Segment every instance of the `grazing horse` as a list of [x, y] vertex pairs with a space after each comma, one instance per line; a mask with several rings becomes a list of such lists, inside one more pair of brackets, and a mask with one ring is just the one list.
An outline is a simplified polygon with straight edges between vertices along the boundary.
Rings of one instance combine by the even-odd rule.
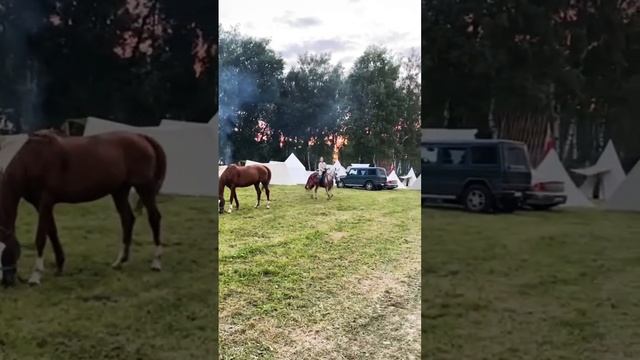
[[309, 191], [314, 189], [314, 193], [310, 196], [313, 198], [315, 193], [315, 199], [317, 199], [317, 192], [319, 187], [323, 187], [327, 194], [327, 200], [331, 199], [334, 196], [331, 192], [334, 182], [334, 176], [333, 171], [329, 170], [325, 174], [324, 180], [322, 184], [320, 184], [320, 175], [316, 171], [309, 176], [305, 186], [305, 190]]
[[236, 192], [236, 187], [246, 187], [254, 185], [257, 197], [256, 209], [260, 204], [261, 192], [260, 185], [262, 185], [267, 197], [267, 209], [270, 208], [270, 195], [269, 184], [271, 180], [271, 170], [267, 167], [263, 165], [239, 166], [231, 164], [226, 168], [219, 178], [219, 214], [224, 213], [224, 188], [229, 186], [230, 192], [229, 208], [228, 213], [232, 212], [233, 203], [234, 199], [236, 204], [236, 209], [239, 209], [239, 204]]
[[161, 267], [160, 258], [162, 251], [160, 236], [161, 215], [156, 204], [156, 197], [164, 181], [166, 170], [166, 158], [164, 150], [154, 139], [145, 135], [119, 131], [84, 137], [75, 136], [61, 137], [50, 131], [43, 131], [31, 135], [10, 162], [0, 180], [0, 246], [2, 266], [2, 283], [6, 286], [15, 284], [20, 248], [15, 232], [15, 225], [19, 200], [24, 199], [38, 211], [38, 222], [35, 240], [37, 253], [34, 270], [29, 280], [29, 284], [39, 284], [44, 270], [43, 253], [48, 235], [55, 257], [57, 274], [62, 274], [65, 256], [59, 239], [53, 214], [54, 206], [59, 203], [80, 203], [94, 201], [108, 195], [112, 197], [120, 217], [122, 229], [122, 248], [112, 267], [118, 268], [129, 259], [129, 253], [135, 219], [128, 198], [131, 187], [136, 190], [148, 213], [148, 219], [153, 235], [155, 250], [151, 268], [159, 271]]

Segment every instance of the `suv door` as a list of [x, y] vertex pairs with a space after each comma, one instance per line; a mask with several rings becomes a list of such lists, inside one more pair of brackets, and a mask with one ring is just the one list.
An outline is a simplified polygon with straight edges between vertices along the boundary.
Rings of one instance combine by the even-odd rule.
[[462, 192], [467, 178], [473, 175], [468, 166], [469, 150], [469, 146], [459, 145], [444, 145], [439, 148], [438, 159], [438, 170], [440, 182], [439, 189], [442, 193], [441, 195], [454, 196], [459, 196]]
[[423, 175], [422, 177], [421, 192], [423, 194], [429, 194], [442, 195], [440, 174], [438, 162], [438, 157], [439, 149], [437, 145], [425, 143], [421, 143], [421, 171]]
[[347, 173], [347, 174], [342, 180], [344, 185], [349, 187], [353, 186], [357, 186], [359, 179], [358, 173], [358, 169], [352, 168], [350, 168]]
[[469, 178], [484, 180], [490, 185], [491, 189], [495, 189], [496, 182], [500, 181], [501, 179], [500, 147], [496, 144], [484, 144], [480, 145], [474, 145], [470, 146], [470, 162], [469, 167], [470, 171]]
[[521, 144], [514, 144], [508, 143], [502, 145], [504, 160], [503, 176], [502, 181], [503, 190], [529, 191], [531, 182], [531, 169], [527, 149], [525, 145]]

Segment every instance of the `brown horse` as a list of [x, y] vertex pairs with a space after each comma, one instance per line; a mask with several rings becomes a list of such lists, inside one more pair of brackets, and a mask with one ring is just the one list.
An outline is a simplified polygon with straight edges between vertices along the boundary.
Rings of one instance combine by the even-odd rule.
[[323, 187], [327, 194], [327, 200], [331, 199], [334, 196], [331, 192], [334, 182], [334, 175], [332, 171], [328, 170], [325, 174], [325, 176], [322, 184], [320, 184], [320, 175], [316, 171], [309, 176], [305, 186], [305, 190], [309, 191], [314, 189], [314, 193], [310, 196], [313, 198], [315, 193], [315, 199], [317, 199], [317, 191], [319, 187]]
[[236, 209], [239, 209], [239, 204], [236, 192], [236, 187], [246, 187], [254, 185], [257, 196], [257, 202], [255, 208], [259, 207], [261, 195], [260, 183], [262, 185], [267, 197], [267, 209], [270, 208], [270, 195], [269, 184], [271, 180], [271, 170], [267, 167], [263, 165], [240, 166], [234, 165], [229, 165], [219, 178], [219, 212], [224, 214], [224, 188], [229, 186], [230, 192], [229, 208], [228, 213], [232, 212], [233, 203], [234, 199], [236, 204]]
[[19, 201], [23, 198], [38, 210], [39, 218], [35, 240], [37, 253], [35, 267], [29, 280], [30, 284], [39, 284], [44, 270], [43, 253], [48, 235], [54, 252], [58, 274], [62, 274], [65, 256], [59, 239], [53, 214], [55, 203], [78, 203], [94, 201], [108, 195], [112, 197], [120, 216], [123, 232], [122, 239], [123, 247], [112, 267], [118, 268], [129, 259], [129, 252], [135, 218], [128, 199], [130, 189], [135, 188], [146, 208], [156, 248], [151, 267], [155, 270], [161, 270], [160, 258], [162, 250], [160, 236], [161, 215], [156, 204], [156, 197], [163, 183], [166, 171], [166, 156], [161, 146], [149, 136], [125, 132], [113, 132], [84, 137], [73, 136], [61, 137], [47, 130], [31, 135], [6, 168], [0, 182], [0, 241], [2, 268], [2, 282], [5, 286], [15, 284], [20, 246], [15, 234], [15, 225]]

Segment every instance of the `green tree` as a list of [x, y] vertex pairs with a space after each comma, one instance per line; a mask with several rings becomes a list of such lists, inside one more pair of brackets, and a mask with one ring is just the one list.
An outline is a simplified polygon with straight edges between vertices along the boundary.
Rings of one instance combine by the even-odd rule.
[[371, 162], [375, 163], [379, 160], [393, 159], [395, 142], [394, 134], [396, 130], [397, 122], [401, 115], [402, 93], [398, 86], [400, 66], [394, 60], [387, 49], [376, 47], [369, 47], [355, 62], [353, 68], [346, 81], [346, 87], [344, 95], [346, 106], [346, 114], [344, 124], [344, 131], [348, 138], [348, 150], [353, 159], [359, 162]]
[[[258, 39], [242, 35], [236, 30], [228, 30], [220, 29], [219, 60], [219, 134], [221, 155], [227, 163], [250, 159], [261, 161], [269, 160], [271, 156], [271, 146], [265, 146], [265, 142], [273, 141], [273, 134], [267, 129], [261, 128], [261, 121], [270, 125], [273, 121], [283, 75], [284, 62], [269, 46], [269, 41], [265, 39]], [[260, 142], [256, 141], [259, 137]]]
[[[339, 99], [339, 92], [343, 83], [343, 71], [341, 65], [331, 65], [329, 54], [310, 55], [305, 53], [299, 57], [297, 65], [291, 68], [283, 80], [280, 97], [278, 103], [278, 112], [273, 126], [284, 138], [283, 157], [292, 151], [296, 152], [298, 157], [305, 160], [309, 168], [322, 153], [326, 157], [332, 153], [333, 145], [332, 139], [338, 134], [340, 121], [342, 116]], [[308, 146], [312, 138], [316, 140], [314, 146]]]

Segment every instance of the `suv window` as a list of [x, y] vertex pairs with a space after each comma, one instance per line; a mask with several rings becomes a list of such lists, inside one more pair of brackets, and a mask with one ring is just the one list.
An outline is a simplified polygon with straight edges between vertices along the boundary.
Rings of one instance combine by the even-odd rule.
[[377, 169], [377, 175], [380, 176], [386, 177], [387, 175], [386, 176], [386, 171], [383, 169]]
[[494, 165], [498, 164], [498, 148], [495, 146], [475, 146], [471, 148], [471, 160], [472, 164], [481, 165]]
[[466, 163], [467, 154], [468, 150], [467, 148], [459, 147], [442, 147], [440, 153], [440, 163], [448, 165], [461, 165]]
[[376, 168], [366, 169], [367, 175], [371, 176], [375, 176], [376, 174], [376, 169], [374, 169]]
[[350, 169], [348, 173], [348, 175], [354, 176], [352, 175], [357, 175], [357, 169]]
[[506, 147], [505, 153], [506, 161], [506, 165], [518, 168], [529, 169], [527, 155], [523, 146], [519, 146], [510, 145]]
[[427, 163], [437, 163], [438, 155], [438, 148], [430, 146], [423, 145], [422, 147], [421, 145], [421, 156], [422, 162]]

